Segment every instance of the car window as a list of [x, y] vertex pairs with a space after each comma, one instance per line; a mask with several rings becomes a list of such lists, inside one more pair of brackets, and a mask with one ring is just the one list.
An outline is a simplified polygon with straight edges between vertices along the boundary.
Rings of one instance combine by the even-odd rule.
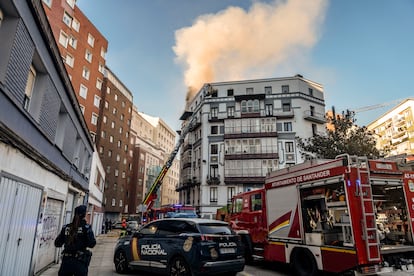
[[171, 235], [185, 233], [198, 233], [198, 232], [197, 228], [193, 225], [185, 221], [175, 220], [164, 220], [160, 225], [158, 229], [158, 235]]
[[145, 235], [151, 235], [155, 234], [159, 226], [160, 222], [159, 221], [155, 221], [157, 222], [151, 223], [149, 224], [144, 227], [140, 230], [140, 234], [141, 233]]
[[232, 234], [231, 230], [227, 225], [219, 224], [199, 224], [199, 227], [202, 234]]

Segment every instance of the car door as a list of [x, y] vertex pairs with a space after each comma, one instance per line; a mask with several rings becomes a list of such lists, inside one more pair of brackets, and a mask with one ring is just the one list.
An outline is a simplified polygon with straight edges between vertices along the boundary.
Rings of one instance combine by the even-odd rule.
[[138, 232], [134, 233], [131, 242], [131, 253], [132, 259], [129, 265], [143, 269], [149, 271], [151, 268], [151, 261], [156, 260], [156, 254], [153, 253], [156, 252], [152, 249], [152, 245], [156, 238], [156, 234], [160, 221], [157, 221], [150, 223], [145, 226]]
[[178, 251], [180, 243], [180, 239], [178, 237], [177, 228], [176, 226], [178, 222], [174, 220], [166, 219], [167, 220], [162, 220], [158, 226], [156, 233], [156, 239], [153, 240], [150, 247], [152, 251], [154, 257], [151, 261], [151, 267], [152, 269], [165, 272], [168, 268], [168, 264], [170, 257], [175, 255]]

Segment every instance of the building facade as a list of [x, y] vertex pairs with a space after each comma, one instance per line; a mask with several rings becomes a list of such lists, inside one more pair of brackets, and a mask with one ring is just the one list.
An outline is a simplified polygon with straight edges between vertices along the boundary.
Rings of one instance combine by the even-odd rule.
[[98, 131], [99, 135], [96, 136], [96, 142], [99, 154], [106, 173], [105, 183], [104, 200], [103, 200], [106, 217], [113, 221], [119, 221], [123, 214], [129, 214], [129, 208], [127, 202], [129, 196], [128, 187], [132, 170], [132, 165], [133, 149], [130, 142], [130, 130], [133, 102], [133, 98], [132, 94], [110, 69], [105, 67], [105, 76], [102, 88], [105, 92], [102, 96], [102, 107], [99, 116], [101, 118], [98, 122]]
[[[132, 182], [136, 184], [136, 198], [133, 199], [137, 214], [142, 211], [142, 202], [146, 194], [154, 182], [175, 146], [176, 134], [162, 119], [140, 112], [134, 107], [131, 126], [131, 131], [135, 136], [135, 146], [133, 168], [134, 175]], [[164, 205], [178, 203], [178, 194], [175, 190], [178, 183], [179, 171], [179, 161], [175, 160], [165, 176], [162, 185], [157, 193], [157, 199], [154, 205], [155, 208]]]
[[15, 1], [0, 1], [0, 163], [0, 200], [1, 204], [0, 251], [0, 275], [34, 275], [53, 262], [57, 261], [58, 254], [53, 242], [64, 223], [70, 219], [74, 208], [78, 205], [87, 203], [94, 148], [87, 126], [73, 90], [45, 13], [40, 1], [13, 0]]
[[323, 89], [322, 85], [304, 78], [300, 74], [293, 77], [226, 82], [206, 84], [200, 90], [187, 104], [187, 110], [181, 118], [185, 122], [191, 120], [192, 116], [196, 116], [196, 121], [181, 148], [181, 172], [178, 190], [180, 194], [180, 201], [196, 206], [203, 217], [214, 218], [217, 209], [227, 205], [234, 194], [262, 187], [267, 173], [284, 167], [303, 162], [301, 155], [296, 145], [295, 136], [306, 138], [325, 131], [325, 107]]
[[384, 153], [386, 157], [406, 155], [414, 155], [414, 99], [408, 98], [390, 110], [368, 125], [367, 129], [375, 135], [377, 139], [377, 148]]
[[98, 124], [100, 109], [100, 103], [102, 99], [102, 87], [106, 60], [105, 59], [108, 46], [108, 41], [90, 21], [76, 5], [76, 0], [41, 0], [49, 21], [62, 58], [74, 89], [92, 137], [95, 140]]

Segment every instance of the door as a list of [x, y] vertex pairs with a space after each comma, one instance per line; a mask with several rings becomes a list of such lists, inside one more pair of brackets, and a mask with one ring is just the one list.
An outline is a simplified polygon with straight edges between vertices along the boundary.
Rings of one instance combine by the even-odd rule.
[[58, 234], [60, 230], [59, 225], [61, 220], [61, 216], [63, 207], [63, 201], [50, 198], [47, 198], [46, 203], [46, 207], [43, 214], [42, 221], [42, 225], [40, 233], [38, 234], [39, 238], [39, 249], [37, 255], [37, 259], [35, 268], [35, 272], [37, 272], [41, 269], [53, 262], [55, 258], [56, 247], [54, 245], [54, 241]]
[[34, 246], [38, 215], [39, 213], [42, 195], [42, 189], [26, 184], [7, 175], [0, 175], [0, 214], [1, 218], [0, 223], [0, 275], [29, 275], [30, 271]]

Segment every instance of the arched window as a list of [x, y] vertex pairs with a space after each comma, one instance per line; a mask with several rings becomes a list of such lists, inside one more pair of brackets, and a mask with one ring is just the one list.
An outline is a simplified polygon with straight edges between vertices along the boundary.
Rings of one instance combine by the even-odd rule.
[[245, 100], [244, 99], [241, 103], [241, 111], [243, 112], [247, 112], [247, 101]]

